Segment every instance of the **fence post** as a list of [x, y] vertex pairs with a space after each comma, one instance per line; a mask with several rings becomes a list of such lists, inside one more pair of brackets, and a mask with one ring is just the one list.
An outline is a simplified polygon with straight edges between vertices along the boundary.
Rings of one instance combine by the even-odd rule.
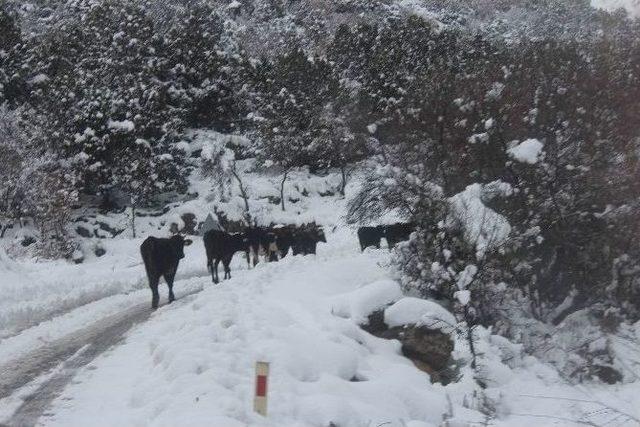
[[258, 361], [256, 364], [256, 381], [254, 403], [254, 411], [261, 415], [266, 416], [267, 412], [267, 383], [269, 371], [269, 362], [262, 362]]

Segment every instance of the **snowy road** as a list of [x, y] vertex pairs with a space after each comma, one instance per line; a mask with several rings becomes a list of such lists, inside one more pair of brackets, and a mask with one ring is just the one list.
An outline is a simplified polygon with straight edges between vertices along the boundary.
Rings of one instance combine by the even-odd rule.
[[[72, 379], [77, 371], [87, 365], [99, 355], [121, 342], [131, 328], [149, 318], [153, 312], [149, 306], [149, 302], [145, 301], [120, 312], [100, 319], [80, 330], [46, 344], [19, 358], [0, 365], [0, 421], [3, 415], [12, 414], [2, 422], [0, 426], [33, 426], [49, 405], [61, 392]], [[190, 300], [189, 296], [199, 292], [202, 288], [175, 291], [178, 299], [174, 304], [179, 304]]]

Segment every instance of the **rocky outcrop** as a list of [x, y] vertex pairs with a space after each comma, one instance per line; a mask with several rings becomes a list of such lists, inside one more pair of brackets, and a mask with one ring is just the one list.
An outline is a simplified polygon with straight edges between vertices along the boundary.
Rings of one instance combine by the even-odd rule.
[[438, 329], [431, 329], [427, 327], [409, 324], [401, 326], [389, 327], [384, 321], [384, 309], [371, 313], [366, 324], [361, 325], [361, 328], [375, 336], [386, 339], [397, 339], [402, 345], [401, 350], [404, 356], [412, 360], [416, 367], [430, 374], [432, 382], [439, 382], [446, 384], [454, 380], [454, 373], [452, 369], [451, 356], [454, 347], [454, 343], [450, 336]]

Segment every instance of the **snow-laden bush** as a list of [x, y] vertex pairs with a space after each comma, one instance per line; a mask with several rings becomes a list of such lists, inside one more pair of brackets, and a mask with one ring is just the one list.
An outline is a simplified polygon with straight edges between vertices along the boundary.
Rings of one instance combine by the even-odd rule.
[[[602, 302], [633, 322], [640, 317], [638, 294], [640, 251], [637, 238], [640, 188], [638, 179], [640, 144], [637, 116], [639, 93], [628, 84], [637, 81], [637, 59], [630, 59], [633, 44], [625, 32], [606, 40], [524, 39], [510, 46], [479, 35], [472, 39], [450, 27], [436, 31], [433, 26], [416, 18], [376, 27], [367, 26], [345, 29], [340, 33], [337, 59], [346, 63], [345, 73], [360, 84], [359, 99], [371, 133], [371, 145], [377, 155], [359, 194], [350, 202], [350, 220], [363, 223], [396, 211], [418, 226], [415, 234], [396, 251], [404, 288], [420, 296], [441, 298], [469, 325], [495, 326], [513, 338], [527, 340], [515, 334], [514, 316], [504, 308], [519, 305], [522, 315], [536, 322], [556, 325], [576, 310]], [[372, 58], [386, 65], [384, 73], [372, 73]]]

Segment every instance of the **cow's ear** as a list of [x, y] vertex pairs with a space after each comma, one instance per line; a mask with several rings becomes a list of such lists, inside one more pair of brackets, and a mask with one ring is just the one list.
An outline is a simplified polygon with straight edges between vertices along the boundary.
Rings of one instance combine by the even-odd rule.
[[190, 239], [185, 239], [184, 241], [184, 245], [187, 246], [191, 245], [194, 242]]

